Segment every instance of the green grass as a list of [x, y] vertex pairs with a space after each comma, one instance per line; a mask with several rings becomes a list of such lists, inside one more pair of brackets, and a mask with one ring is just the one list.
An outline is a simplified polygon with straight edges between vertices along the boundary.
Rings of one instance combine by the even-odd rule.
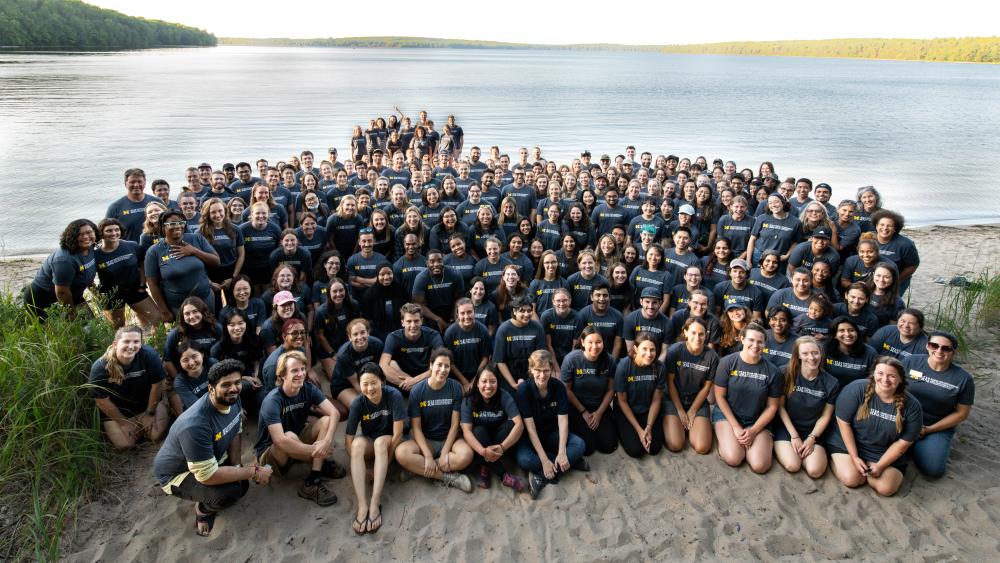
[[111, 327], [101, 318], [85, 322], [72, 321], [57, 313], [44, 325], [26, 313], [9, 293], [0, 295], [0, 466], [0, 498], [6, 521], [0, 536], [0, 559], [57, 561], [62, 532], [73, 519], [79, 503], [100, 487], [110, 460], [110, 449], [103, 440], [94, 402], [88, 395], [86, 383], [90, 365], [103, 351], [112, 337]]
[[982, 330], [996, 335], [1000, 327], [1000, 274], [985, 269], [973, 277], [967, 277], [968, 285], [947, 285], [943, 287], [941, 296], [936, 308], [928, 313], [928, 323], [929, 327], [950, 332], [956, 335], [960, 342], [961, 354], [966, 355], [978, 346], [972, 346], [974, 337]]

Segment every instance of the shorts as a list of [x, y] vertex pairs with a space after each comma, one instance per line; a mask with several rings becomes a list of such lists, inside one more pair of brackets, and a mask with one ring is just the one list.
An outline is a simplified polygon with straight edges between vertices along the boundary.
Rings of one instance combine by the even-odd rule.
[[337, 383], [331, 381], [330, 386], [330, 392], [331, 396], [335, 399], [339, 396], [339, 394], [345, 390], [349, 389], [353, 389], [352, 385], [348, 382], [335, 382]]
[[[280, 474], [280, 466], [274, 461], [272, 452], [275, 445], [272, 443], [256, 455], [256, 462], [261, 465], [271, 465], [273, 470]], [[305, 444], [310, 445], [314, 443], [313, 423], [307, 423], [302, 430], [298, 433], [298, 437], [301, 442]], [[285, 467], [290, 466], [293, 462], [298, 461], [289, 457], [289, 461]]]
[[424, 437], [430, 447], [432, 451], [434, 458], [437, 458], [440, 454], [443, 448], [445, 442], [442, 440], [434, 440]]
[[[778, 416], [775, 421], [771, 426], [771, 430], [774, 437], [774, 441], [791, 441], [791, 435]], [[797, 429], [797, 433], [803, 440], [809, 435], [809, 431], [804, 431]], [[816, 440], [816, 445], [825, 448], [825, 441], [820, 437]]]
[[[717, 422], [724, 421], [728, 422], [728, 420], [725, 416], [720, 408], [716, 405], [711, 408], [711, 417], [710, 419], [713, 425]], [[745, 421], [747, 420], [741, 420], [738, 416], [737, 419], [741, 425], [745, 427], [752, 426], [755, 420]], [[771, 432], [769, 428], [765, 431]]]
[[[665, 417], [670, 415], [677, 416], [678, 414], [677, 410], [673, 402], [668, 398], [663, 400], [663, 413]], [[696, 413], [696, 417], [701, 417], [710, 418], [710, 409], [707, 400], [702, 403]], [[682, 404], [686, 409], [690, 407], [691, 402], [682, 400]]]
[[140, 286], [128, 287], [130, 288], [120, 287], [113, 288], [108, 291], [102, 291], [101, 295], [105, 297], [106, 301], [104, 305], [104, 310], [111, 311], [121, 309], [127, 306], [131, 306], [141, 302], [149, 298], [146, 289]]

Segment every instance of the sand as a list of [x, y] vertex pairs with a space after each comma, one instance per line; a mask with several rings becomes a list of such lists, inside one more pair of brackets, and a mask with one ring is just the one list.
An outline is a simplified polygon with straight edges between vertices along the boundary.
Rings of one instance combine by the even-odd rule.
[[[621, 452], [591, 456], [591, 473], [570, 473], [559, 485], [546, 488], [537, 502], [499, 486], [467, 494], [419, 479], [388, 483], [384, 498], [385, 523], [377, 535], [354, 537], [350, 530], [355, 504], [349, 478], [330, 482], [341, 501], [325, 509], [295, 496], [303, 469], [266, 487], [255, 486], [238, 505], [221, 513], [210, 539], [194, 535], [191, 504], [161, 493], [150, 472], [155, 446], [141, 448], [124, 470], [127, 475], [82, 508], [63, 545], [63, 556], [70, 560], [179, 561], [217, 559], [221, 561], [392, 560], [472, 561], [741, 559], [1000, 560], [1000, 439], [996, 430], [1000, 423], [995, 373], [998, 360], [997, 335], [983, 335], [976, 354], [962, 364], [978, 377], [976, 404], [957, 435], [947, 476], [930, 482], [911, 467], [897, 496], [879, 499], [869, 488], [847, 490], [828, 472], [821, 480], [786, 473], [776, 464], [767, 475], [756, 475], [747, 468], [729, 468], [713, 453], [701, 457], [690, 450], [637, 461]], [[914, 280], [911, 302], [930, 311], [943, 289], [931, 280], [998, 267], [1000, 232], [995, 226], [910, 228], [907, 232], [917, 243], [923, 260]], [[37, 260], [0, 264], [0, 279], [19, 287], [37, 268]], [[338, 432], [335, 460], [346, 464], [342, 427]], [[243, 446], [248, 453], [257, 429], [246, 428]]]

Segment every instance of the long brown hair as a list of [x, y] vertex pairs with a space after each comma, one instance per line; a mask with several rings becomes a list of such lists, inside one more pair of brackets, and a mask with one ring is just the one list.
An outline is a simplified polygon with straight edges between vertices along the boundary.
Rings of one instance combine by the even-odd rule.
[[108, 376], [108, 382], [113, 385], [121, 384], [124, 379], [124, 368], [118, 360], [116, 354], [116, 348], [115, 344], [123, 335], [132, 333], [139, 334], [141, 345], [143, 334], [142, 328], [135, 324], [131, 324], [122, 327], [117, 330], [114, 336], [113, 341], [108, 347], [102, 357], [105, 362], [105, 366]]
[[875, 368], [880, 365], [887, 365], [893, 367], [897, 372], [900, 378], [900, 382], [894, 394], [895, 418], [895, 425], [897, 433], [902, 431], [904, 420], [903, 414], [906, 402], [905, 390], [907, 386], [907, 382], [903, 365], [898, 359], [888, 356], [880, 356], [876, 360], [868, 379], [862, 402], [858, 408], [855, 419], [860, 421], [868, 419], [870, 412], [869, 402], [875, 393], [875, 380], [874, 376]]

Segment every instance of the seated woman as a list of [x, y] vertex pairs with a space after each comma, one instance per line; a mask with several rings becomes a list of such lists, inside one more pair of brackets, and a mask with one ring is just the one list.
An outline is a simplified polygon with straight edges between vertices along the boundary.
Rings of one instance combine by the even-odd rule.
[[881, 496], [891, 496], [896, 493], [902, 483], [908, 460], [907, 451], [919, 437], [923, 423], [923, 414], [919, 401], [907, 391], [907, 382], [903, 365], [894, 358], [883, 356], [876, 360], [871, 375], [865, 380], [853, 381], [841, 390], [836, 406], [837, 425], [826, 444], [831, 453], [833, 474], [845, 485], [854, 488], [866, 483]]
[[449, 350], [438, 347], [430, 355], [430, 376], [416, 384], [410, 392], [408, 411], [411, 421], [411, 439], [402, 443], [396, 451], [396, 459], [405, 471], [401, 475], [401, 480], [406, 480], [413, 474], [440, 481], [446, 486], [457, 488], [468, 493], [473, 490], [469, 477], [460, 472], [472, 463], [473, 451], [460, 435], [460, 411], [463, 392], [460, 384], [449, 377], [453, 357]]
[[[357, 500], [357, 513], [351, 529], [358, 535], [375, 532], [382, 526], [382, 512], [381, 499], [389, 464], [394, 457], [397, 446], [402, 442], [406, 411], [405, 401], [398, 390], [385, 384], [385, 375], [375, 362], [368, 362], [360, 369], [359, 384], [361, 392], [351, 403], [345, 431], [346, 449], [350, 456], [351, 477]], [[371, 472], [373, 480], [371, 497], [366, 496], [367, 465], [370, 461], [374, 463]]]
[[825, 370], [837, 379], [842, 389], [855, 380], [865, 379], [874, 363], [876, 352], [863, 341], [856, 323], [850, 318], [846, 316], [839, 316], [832, 321], [832, 338], [826, 342], [826, 362]]
[[518, 387], [518, 382], [526, 377], [529, 357], [536, 350], [543, 347], [545, 342], [545, 333], [540, 323], [532, 318], [534, 310], [531, 300], [526, 297], [520, 296], [513, 299], [510, 304], [512, 315], [510, 320], [504, 321], [496, 332], [494, 339], [493, 360], [497, 365], [503, 378], [500, 383], [510, 392]]
[[589, 465], [584, 458], [585, 444], [583, 440], [569, 431], [569, 402], [565, 385], [557, 379], [552, 379], [554, 360], [547, 350], [537, 350], [529, 356], [527, 365], [530, 376], [516, 390], [517, 405], [525, 423], [525, 432], [518, 445], [517, 458], [519, 466], [529, 473], [528, 485], [532, 500], [537, 499], [544, 485], [558, 483], [557, 476], [573, 468], [583, 471], [589, 471]]
[[47, 257], [31, 283], [23, 289], [23, 300], [29, 310], [43, 320], [47, 317], [46, 308], [57, 303], [69, 308], [70, 319], [79, 313], [90, 313], [83, 295], [84, 291], [93, 284], [97, 272], [94, 248], [97, 232], [96, 224], [86, 219], [78, 219], [69, 223], [60, 236], [59, 249]]
[[684, 340], [671, 345], [668, 350], [666, 363], [668, 396], [664, 402], [664, 430], [666, 446], [675, 453], [683, 450], [686, 432], [695, 453], [704, 454], [709, 452], [712, 442], [712, 431], [708, 399], [712, 389], [712, 379], [718, 368], [719, 357], [716, 352], [707, 346], [708, 326], [703, 319], [691, 317], [683, 325], [682, 333]]
[[236, 308], [224, 308], [221, 314], [222, 336], [212, 347], [210, 353], [211, 361], [216, 362], [226, 359], [240, 360], [244, 367], [244, 372], [241, 378], [241, 403], [244, 409], [256, 413], [266, 393], [259, 375], [259, 366], [262, 358], [260, 345], [251, 322], [245, 313]]
[[923, 425], [920, 431], [920, 437], [913, 445], [913, 460], [918, 469], [926, 476], [934, 478], [943, 476], [946, 470], [952, 442], [957, 426], [968, 418], [975, 398], [975, 384], [971, 374], [952, 362], [959, 346], [958, 339], [950, 333], [939, 331], [930, 332], [926, 345], [927, 355], [911, 355], [903, 361], [904, 373], [909, 379], [908, 391], [920, 402], [923, 412]]
[[792, 356], [785, 373], [785, 386], [778, 418], [773, 425], [774, 439], [774, 453], [779, 462], [788, 472], [793, 473], [804, 467], [808, 475], [815, 479], [823, 476], [827, 467], [827, 457], [822, 438], [833, 417], [834, 407], [840, 389], [836, 379], [821, 369], [823, 364], [823, 351], [814, 337], [804, 336], [796, 340]]
[[184, 300], [180, 307], [180, 315], [175, 325], [167, 335], [162, 356], [164, 367], [169, 378], [173, 379], [178, 373], [177, 354], [177, 346], [184, 341], [190, 342], [204, 352], [208, 353], [221, 336], [222, 330], [207, 305], [201, 298], [191, 296]]
[[[605, 351], [603, 338], [595, 326], [587, 326], [581, 331], [580, 340], [581, 350], [574, 350], [564, 357], [561, 363], [561, 379], [566, 387], [569, 401], [574, 410], [570, 414], [570, 431], [584, 440], [585, 446], [585, 455], [592, 455], [596, 450], [607, 455], [617, 449], [619, 443], [618, 432], [610, 412], [614, 391], [613, 387], [616, 363], [613, 357]], [[568, 301], [568, 295], [563, 297]]]
[[755, 473], [765, 473], [771, 468], [773, 440], [768, 428], [778, 411], [783, 388], [783, 381], [777, 369], [761, 355], [766, 337], [765, 329], [756, 323], [751, 323], [744, 328], [741, 337], [744, 349], [720, 359], [714, 382], [716, 403], [711, 416], [718, 442], [719, 456], [730, 466], [739, 466], [745, 459]]
[[471, 385], [462, 402], [460, 422], [465, 440], [475, 453], [473, 465], [478, 466], [477, 485], [481, 488], [489, 488], [491, 475], [497, 475], [503, 485], [522, 493], [526, 485], [522, 480], [508, 472], [502, 462], [503, 456], [517, 444], [524, 430], [524, 424], [513, 397], [499, 386], [499, 373], [495, 365], [487, 364], [479, 369], [471, 381]]
[[168, 428], [169, 416], [167, 405], [160, 402], [165, 374], [159, 355], [148, 345], [144, 345], [142, 329], [135, 325], [127, 325], [116, 332], [113, 341], [101, 358], [93, 363], [89, 376], [90, 392], [100, 410], [103, 430], [117, 451], [132, 449], [141, 436], [156, 441], [163, 438]]
[[174, 393], [169, 396], [169, 405], [175, 416], [179, 416], [183, 411], [191, 407], [199, 398], [207, 393], [208, 380], [207, 375], [210, 364], [208, 355], [193, 343], [189, 341], [182, 341], [176, 351], [180, 370], [173, 380], [173, 389]]
[[349, 408], [361, 391], [359, 379], [361, 368], [370, 362], [376, 362], [380, 360], [383, 349], [383, 342], [369, 334], [369, 324], [366, 319], [361, 318], [351, 320], [347, 325], [346, 332], [348, 341], [341, 345], [334, 357], [334, 366], [330, 380], [330, 393], [337, 403]]
[[629, 456], [635, 458], [658, 454], [664, 443], [661, 405], [666, 384], [665, 368], [657, 358], [659, 350], [652, 336], [646, 332], [640, 332], [635, 338], [631, 356], [623, 359], [616, 368], [614, 387], [616, 394], [614, 417], [622, 447]]

